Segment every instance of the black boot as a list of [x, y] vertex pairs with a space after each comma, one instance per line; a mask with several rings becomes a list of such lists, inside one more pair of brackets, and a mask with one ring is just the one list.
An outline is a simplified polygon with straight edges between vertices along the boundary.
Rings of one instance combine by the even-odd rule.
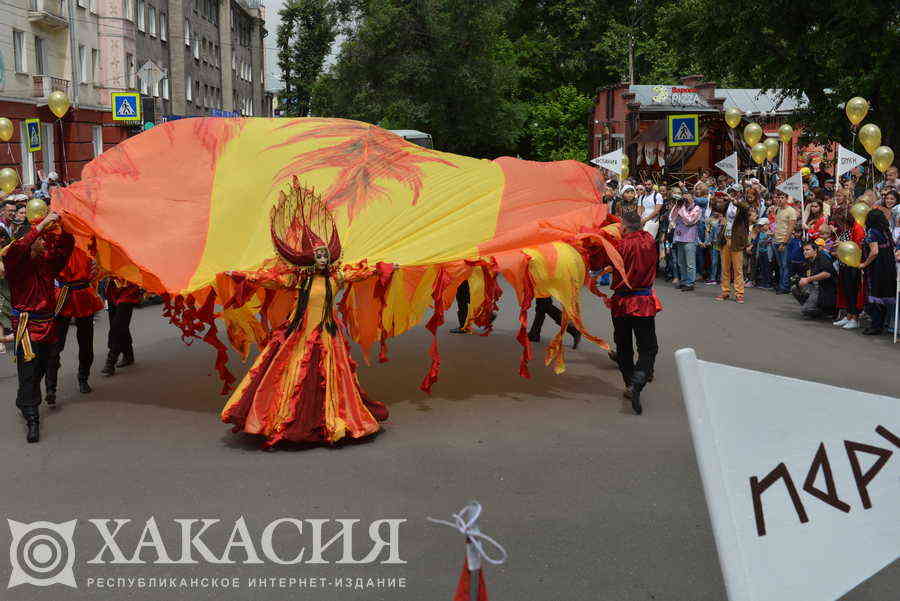
[[576, 328], [572, 326], [568, 326], [567, 331], [572, 337], [573, 339], [572, 349], [574, 350], [577, 349], [582, 337], [582, 333]]
[[39, 419], [35, 416], [27, 418], [27, 436], [26, 438], [28, 443], [36, 443], [40, 440], [40, 436]]
[[89, 384], [87, 376], [79, 376], [78, 379], [79, 392], [83, 394], [91, 393], [92, 389]]
[[48, 390], [45, 395], [44, 399], [49, 407], [56, 407], [56, 390]]
[[117, 368], [121, 368], [129, 366], [135, 364], [133, 349], [127, 349], [122, 353], [122, 357], [120, 361], [116, 365]]
[[118, 353], [113, 352], [109, 352], [104, 366], [101, 371], [101, 374], [106, 377], [112, 376], [115, 374], [116, 364], [118, 357]]
[[632, 374], [630, 381], [631, 403], [636, 415], [642, 415], [642, 408], [640, 400], [640, 395], [642, 390], [646, 384], [647, 380], [647, 375], [643, 372], [637, 371]]

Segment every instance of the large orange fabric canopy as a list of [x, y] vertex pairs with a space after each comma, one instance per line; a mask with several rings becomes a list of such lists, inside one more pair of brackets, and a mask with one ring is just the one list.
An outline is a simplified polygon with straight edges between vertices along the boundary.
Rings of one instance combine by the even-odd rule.
[[[619, 227], [601, 202], [597, 170], [577, 162], [538, 163], [506, 158], [488, 161], [424, 149], [374, 125], [340, 119], [251, 119], [189, 118], [154, 127], [104, 153], [85, 168], [82, 181], [54, 192], [53, 201], [81, 247], [89, 251], [106, 271], [167, 297], [167, 315], [182, 329], [186, 338], [201, 337], [219, 350], [217, 366], [227, 385], [234, 381], [227, 369], [227, 347], [218, 339], [217, 317], [226, 324], [228, 342], [246, 358], [252, 344], [263, 344], [272, 324], [278, 325], [291, 310], [295, 291], [236, 290], [228, 272], [270, 269], [279, 262], [269, 234], [269, 211], [280, 191], [294, 177], [323, 194], [335, 218], [343, 247], [342, 264], [350, 282], [340, 305], [352, 336], [361, 346], [367, 360], [376, 344], [382, 361], [386, 358], [386, 340], [422, 322], [429, 307], [434, 311], [426, 326], [435, 334], [460, 282], [469, 281], [471, 292], [470, 321], [488, 329], [501, 291], [496, 279], [502, 274], [515, 289], [520, 309], [518, 338], [524, 348], [520, 372], [527, 377], [531, 348], [525, 333], [527, 311], [535, 296], [552, 296], [561, 303], [565, 318], [602, 347], [606, 343], [589, 335], [580, 319], [579, 291], [586, 282], [588, 256], [602, 256], [621, 268], [613, 243]], [[546, 362], [564, 370], [561, 339], [566, 323], [547, 348]], [[436, 379], [440, 360], [435, 339], [431, 349], [432, 365], [421, 386], [427, 390]]]

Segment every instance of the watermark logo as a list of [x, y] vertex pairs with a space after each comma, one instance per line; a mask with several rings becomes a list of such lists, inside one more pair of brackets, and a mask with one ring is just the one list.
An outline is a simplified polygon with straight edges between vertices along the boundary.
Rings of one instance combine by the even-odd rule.
[[75, 553], [73, 540], [77, 519], [58, 524], [44, 521], [34, 522], [28, 524], [8, 519], [11, 536], [10, 552], [11, 572], [8, 589], [23, 584], [43, 587], [60, 584], [77, 589], [74, 571]]

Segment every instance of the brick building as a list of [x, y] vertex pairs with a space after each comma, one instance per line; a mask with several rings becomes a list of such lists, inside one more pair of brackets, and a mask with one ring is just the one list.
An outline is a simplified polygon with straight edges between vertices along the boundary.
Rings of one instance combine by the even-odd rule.
[[[777, 138], [777, 130], [784, 123], [790, 123], [795, 129], [794, 139], [789, 144], [782, 144], [778, 158], [778, 170], [784, 173], [795, 171], [798, 165], [798, 139], [802, 128], [791, 118], [798, 105], [795, 99], [781, 97], [777, 92], [766, 93], [758, 89], [720, 89], [712, 82], [703, 81], [702, 75], [682, 78], [681, 85], [639, 85], [619, 84], [598, 90], [592, 117], [589, 124], [589, 151], [592, 158], [622, 147], [629, 157], [631, 173], [652, 177], [673, 176], [695, 173], [700, 169], [714, 170], [714, 164], [737, 149], [741, 168], [755, 167], [742, 140], [743, 127], [750, 121], [756, 121], [764, 129], [764, 136]], [[671, 147], [667, 143], [668, 115], [698, 115], [700, 145]], [[724, 121], [724, 109], [734, 106], [744, 112], [744, 121], [732, 131]]]

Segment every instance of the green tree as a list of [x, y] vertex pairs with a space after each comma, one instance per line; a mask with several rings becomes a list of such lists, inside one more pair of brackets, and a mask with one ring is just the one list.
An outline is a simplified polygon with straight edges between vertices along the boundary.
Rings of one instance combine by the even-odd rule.
[[316, 81], [322, 71], [324, 62], [336, 37], [340, 21], [342, 5], [328, 0], [290, 0], [279, 13], [281, 20], [277, 35], [278, 63], [281, 70], [284, 87], [280, 97], [284, 105], [286, 114], [290, 116], [305, 116], [309, 114], [311, 94]]
[[574, 86], [563, 86], [541, 96], [541, 101], [532, 105], [527, 130], [533, 144], [535, 160], [552, 161], [571, 159], [582, 161], [587, 161], [587, 120], [593, 105], [592, 98], [579, 92]]
[[431, 133], [440, 149], [477, 156], [494, 156], [513, 150], [522, 133], [527, 107], [519, 98], [518, 85], [519, 79], [515, 48], [503, 30], [516, 0], [423, 0], [416, 2], [401, 0], [369, 0], [360, 7], [353, 26], [347, 32], [336, 65], [316, 83], [313, 111], [318, 115], [345, 117], [376, 123], [387, 128], [414, 128]]
[[701, 72], [725, 85], [782, 90], [786, 96], [799, 97], [804, 93], [809, 102], [796, 121], [805, 125], [806, 137], [850, 143], [850, 131], [841, 104], [853, 96], [861, 96], [869, 100], [871, 108], [867, 121], [880, 125], [885, 140], [897, 142], [900, 117], [896, 101], [900, 94], [900, 79], [897, 75], [897, 57], [900, 52], [900, 4], [893, 0], [861, 0], [854, 2], [831, 0], [799, 0], [792, 2], [763, 2], [739, 0], [724, 3], [713, 0], [680, 0], [666, 3], [659, 11], [659, 20], [666, 36], [680, 48], [689, 49]]

